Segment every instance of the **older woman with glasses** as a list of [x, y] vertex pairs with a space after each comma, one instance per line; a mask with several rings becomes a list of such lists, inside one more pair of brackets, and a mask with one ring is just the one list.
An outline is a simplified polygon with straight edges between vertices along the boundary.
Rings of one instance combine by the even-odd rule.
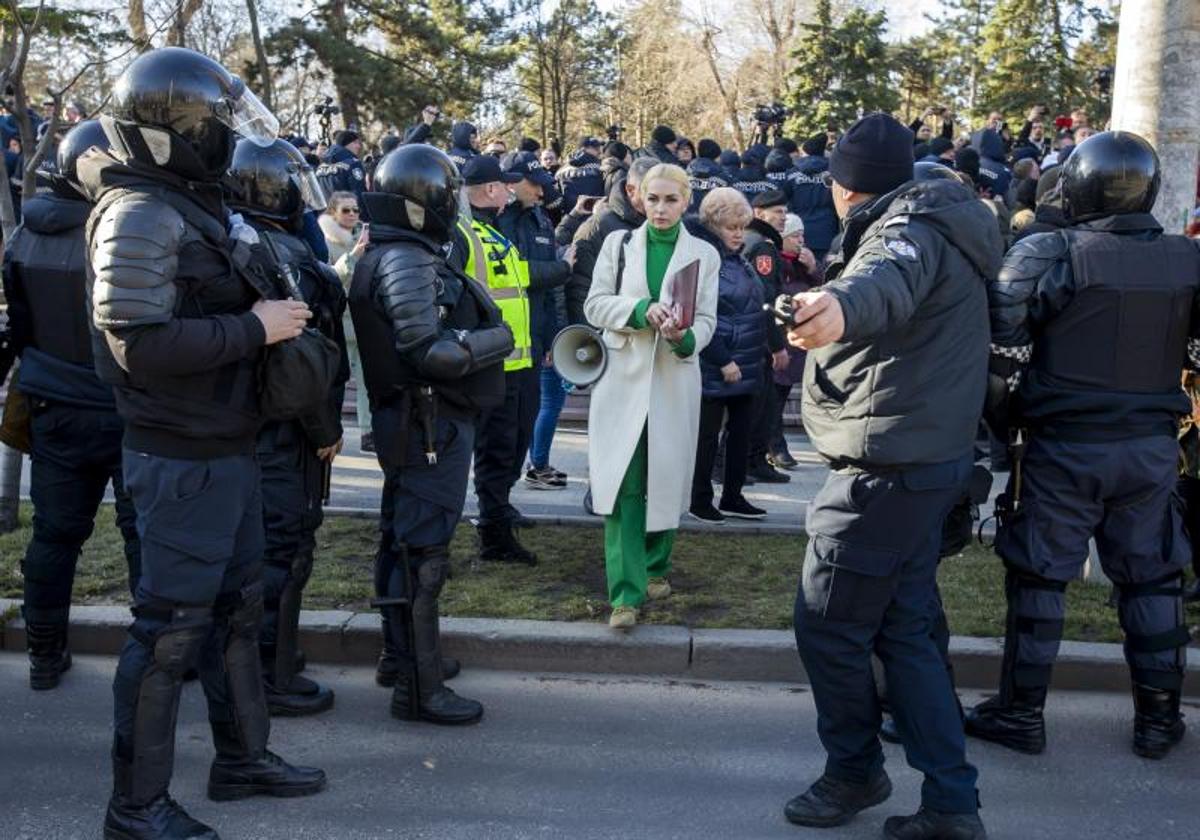
[[[329, 196], [326, 212], [318, 218], [329, 252], [329, 261], [348, 291], [356, 263], [365, 251], [369, 241], [368, 225], [360, 224], [360, 210], [357, 197], [352, 192], [336, 191]], [[359, 428], [362, 434], [360, 446], [364, 451], [374, 451], [371, 429], [371, 416], [354, 329], [347, 309], [344, 319], [344, 329], [353, 378], [356, 386], [356, 411]]]
[[[698, 354], [709, 342], [715, 326], [719, 258], [713, 247], [689, 234], [680, 223], [691, 197], [688, 175], [678, 166], [661, 164], [647, 171], [639, 189], [647, 220], [635, 231], [610, 233], [601, 249], [584, 309], [588, 322], [601, 329], [609, 359], [605, 373], [592, 390], [589, 419], [589, 466], [594, 510], [605, 517], [605, 553], [612, 628], [627, 629], [635, 625], [642, 602], [670, 595], [668, 576], [675, 532], [690, 495], [700, 411], [701, 381]], [[670, 299], [670, 278], [694, 262], [699, 262], [695, 311], [690, 327], [677, 321], [679, 300]]]

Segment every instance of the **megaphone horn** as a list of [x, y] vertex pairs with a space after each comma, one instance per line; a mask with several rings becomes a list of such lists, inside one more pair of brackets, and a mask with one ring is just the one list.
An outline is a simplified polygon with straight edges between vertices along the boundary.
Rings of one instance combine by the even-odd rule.
[[599, 333], [587, 325], [577, 324], [566, 327], [557, 334], [551, 346], [551, 362], [558, 374], [568, 382], [580, 388], [589, 386], [600, 379], [607, 367], [607, 352]]

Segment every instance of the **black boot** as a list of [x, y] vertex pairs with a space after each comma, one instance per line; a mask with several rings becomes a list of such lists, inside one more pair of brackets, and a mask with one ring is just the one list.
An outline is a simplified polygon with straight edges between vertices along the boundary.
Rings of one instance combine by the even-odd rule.
[[135, 804], [132, 792], [132, 766], [114, 756], [114, 792], [108, 806], [104, 824], [104, 840], [219, 840], [219, 835], [210, 827], [194, 819], [164, 791], [144, 804]]
[[[227, 699], [225, 703], [217, 703], [210, 692], [210, 710], [233, 715], [231, 720], [211, 722], [216, 756], [210, 769], [208, 795], [212, 800], [227, 801], [260, 794], [281, 797], [314, 795], [326, 786], [325, 773], [317, 768], [291, 766], [266, 748], [270, 726], [264, 694], [258, 639], [263, 613], [261, 585], [252, 584], [241, 591], [239, 600], [225, 617], [226, 628], [217, 627], [218, 638], [225, 637], [224, 659]], [[289, 652], [287, 656], [288, 663], [294, 663], [294, 656]]]
[[[401, 633], [394, 634], [397, 650], [403, 661], [410, 652], [415, 655], [415, 667], [418, 684], [418, 708], [416, 717], [427, 722], [443, 725], [465, 725], [477, 723], [483, 716], [483, 706], [476, 701], [461, 697], [445, 686], [440, 651], [440, 637], [438, 621], [438, 600], [449, 564], [448, 546], [438, 546], [425, 549], [412, 557], [412, 582], [413, 639], [406, 645]], [[391, 704], [391, 715], [401, 719], [412, 719], [410, 683], [411, 670], [402, 667], [398, 672]]]
[[894, 744], [901, 744], [902, 742], [895, 720], [891, 717], [885, 717], [881, 725], [879, 735], [880, 739], [886, 742]]
[[1186, 729], [1180, 710], [1180, 692], [1160, 689], [1135, 683], [1133, 689], [1135, 712], [1133, 750], [1137, 755], [1152, 759], [1162, 759], [1184, 736]]
[[[1043, 711], [1048, 690], [1044, 687], [1014, 687], [976, 706], [965, 714], [964, 728], [967, 735], [996, 743], [1013, 750], [1029, 754], [1040, 754], [1045, 750], [1046, 740]], [[1007, 692], [1009, 699], [1004, 699]]]
[[72, 663], [70, 653], [67, 647], [68, 625], [64, 609], [63, 620], [48, 623], [38, 622], [26, 622], [27, 648], [30, 661], [29, 679], [31, 688], [35, 690], [49, 690], [58, 686], [61, 675], [70, 668]]
[[785, 807], [785, 816], [791, 823], [811, 827], [832, 827], [847, 823], [861, 810], [880, 804], [890, 797], [892, 790], [891, 782], [885, 771], [880, 769], [877, 775], [866, 784], [857, 784], [823, 775], [805, 793], [790, 800]]
[[312, 795], [322, 790], [326, 784], [325, 772], [316, 768], [291, 765], [275, 754], [265, 748], [249, 753], [235, 723], [211, 723], [217, 754], [210, 769], [208, 797], [216, 801], [229, 801], [256, 795], [266, 795], [278, 797], [296, 797]]
[[526, 549], [518, 540], [510, 523], [509, 522], [483, 524], [479, 525], [480, 547], [480, 561], [514, 563], [532, 566], [537, 564], [537, 556]]
[[302, 592], [311, 574], [313, 559], [311, 552], [304, 552], [293, 559], [287, 580], [280, 595], [275, 614], [267, 614], [267, 621], [274, 619], [273, 635], [276, 643], [260, 645], [263, 666], [264, 690], [269, 714], [281, 716], [307, 716], [330, 710], [334, 704], [334, 692], [314, 681], [298, 675], [297, 665], [300, 652], [298, 646], [299, 622]]
[[986, 840], [987, 836], [985, 828], [977, 814], [953, 814], [938, 812], [922, 807], [914, 816], [891, 816], [884, 823], [884, 837], [890, 840]]
[[207, 826], [191, 818], [169, 795], [168, 791], [173, 765], [176, 719], [183, 675], [198, 659], [201, 647], [211, 631], [211, 610], [205, 607], [174, 608], [171, 622], [158, 633], [151, 646], [151, 662], [141, 676], [131, 733], [132, 742], [125, 742], [119, 735], [113, 750], [114, 786], [104, 824], [104, 840], [182, 840], [186, 838], [218, 839], [217, 833]]
[[[395, 647], [391, 639], [391, 620], [386, 614], [382, 616], [383, 628], [383, 647], [378, 658], [375, 679], [378, 686], [389, 688], [394, 687], [400, 667]], [[461, 671], [461, 664], [459, 660], [446, 656], [442, 656], [442, 677], [444, 681], [455, 678]]]

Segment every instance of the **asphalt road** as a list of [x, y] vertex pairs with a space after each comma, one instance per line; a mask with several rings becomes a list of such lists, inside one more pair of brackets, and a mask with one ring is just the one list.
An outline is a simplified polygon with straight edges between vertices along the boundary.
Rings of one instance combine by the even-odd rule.
[[[895, 790], [892, 799], [841, 830], [808, 831], [788, 825], [780, 814], [784, 800], [804, 789], [822, 768], [811, 697], [805, 689], [775, 684], [695, 683], [473, 671], [454, 681], [457, 689], [486, 703], [488, 716], [478, 728], [450, 729], [398, 722], [387, 716], [388, 693], [374, 686], [368, 669], [315, 666], [311, 671], [337, 689], [337, 708], [319, 719], [275, 721], [273, 747], [294, 762], [318, 763], [330, 774], [330, 789], [315, 798], [216, 804], [204, 799], [203, 786], [211, 751], [200, 689], [189, 685], [181, 707], [175, 796], [229, 840], [318, 840], [548, 838], [830, 838], [877, 838], [885, 816], [916, 809], [920, 778], [905, 765], [900, 747], [886, 747]], [[1124, 695], [1058, 694], [1049, 707], [1050, 749], [1039, 758], [972, 743], [971, 757], [980, 767], [984, 816], [992, 838], [1067, 840], [1075, 838], [1194, 838], [1200, 835], [1200, 797], [1195, 796], [1200, 739], [1193, 735], [1164, 762], [1139, 760], [1128, 751], [1130, 700]], [[24, 656], [2, 653], [0, 664], [0, 839], [9, 840], [97, 839], [110, 782], [108, 759], [113, 659], [81, 656], [58, 692], [35, 694], [26, 687]]]

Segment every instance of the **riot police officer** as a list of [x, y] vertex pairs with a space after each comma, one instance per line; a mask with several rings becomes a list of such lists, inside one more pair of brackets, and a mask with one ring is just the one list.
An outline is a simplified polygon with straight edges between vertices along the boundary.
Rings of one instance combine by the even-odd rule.
[[257, 250], [264, 266], [286, 285], [296, 284], [289, 292], [308, 304], [314, 315], [310, 324], [337, 345], [341, 365], [335, 386], [322, 403], [299, 417], [269, 421], [258, 434], [257, 457], [261, 471], [266, 550], [264, 557], [264, 615], [260, 643], [268, 708], [274, 714], [297, 716], [317, 713], [333, 707], [333, 691], [298, 674], [298, 626], [302, 592], [313, 569], [316, 530], [321, 525], [327, 476], [342, 441], [341, 408], [349, 368], [342, 325], [346, 299], [336, 273], [317, 259], [300, 236], [305, 212], [324, 210], [325, 198], [311, 167], [297, 150], [281, 138], [266, 148], [244, 138], [237, 145], [226, 182], [230, 208], [242, 212], [261, 240]]
[[117, 522], [124, 541], [131, 591], [137, 584], [140, 549], [132, 504], [123, 484], [121, 468], [122, 423], [115, 406], [111, 387], [101, 382], [95, 374], [85, 305], [86, 269], [84, 227], [92, 207], [78, 185], [76, 163], [79, 156], [92, 147], [107, 149], [109, 144], [98, 121], [88, 119], [71, 129], [60, 143], [50, 189], [25, 202], [23, 220], [9, 244], [4, 267], [4, 281], [14, 348], [21, 356], [20, 389], [33, 404], [31, 495], [35, 510], [33, 535], [23, 562], [24, 605], [31, 688], [52, 689], [71, 662], [67, 644], [68, 616], [75, 569], [82, 545], [91, 534], [97, 511], [110, 480], [116, 500]]
[[213, 60], [185, 48], [163, 48], [140, 55], [118, 80], [103, 126], [114, 153], [88, 155], [77, 163], [81, 181], [97, 201], [87, 224], [90, 261], [89, 288], [98, 375], [115, 386], [117, 408], [125, 422], [123, 466], [142, 541], [142, 572], [134, 601], [134, 621], [115, 676], [114, 788], [105, 822], [106, 839], [218, 837], [213, 830], [192, 818], [169, 795], [176, 717], [185, 670], [198, 666], [217, 753], [209, 773], [208, 796], [219, 801], [255, 795], [299, 796], [315, 793], [326, 785], [322, 770], [291, 766], [267, 749], [269, 726], [257, 645], [263, 607], [261, 568], [263, 521], [255, 441], [260, 423], [258, 369], [263, 346], [299, 336], [310, 313], [301, 302], [261, 300], [244, 275], [244, 253], [235, 247], [218, 183], [230, 165], [236, 132], [265, 145], [274, 141], [278, 123], [245, 85]]
[[1007, 569], [1008, 624], [999, 695], [971, 710], [966, 720], [967, 733], [1027, 753], [1040, 753], [1046, 744], [1043, 708], [1062, 632], [1067, 582], [1078, 577], [1094, 536], [1102, 566], [1116, 588], [1135, 705], [1133, 750], [1148, 758], [1163, 758], [1184, 733], [1179, 701], [1188, 639], [1181, 605], [1182, 571], [1191, 557], [1172, 498], [1178, 459], [1176, 424], [1191, 408], [1180, 386], [1181, 369], [1200, 366], [1200, 252], [1183, 236], [1166, 235], [1150, 213], [1160, 185], [1160, 161], [1143, 138], [1127, 132], [1104, 132], [1081, 143], [1064, 166], [1061, 183], [1068, 228], [1025, 238], [1010, 251], [997, 281], [989, 289], [992, 312], [992, 370], [1007, 401], [1009, 428], [1023, 430], [1007, 492], [998, 504], [1001, 519], [995, 546]]
[[444, 251], [457, 222], [460, 176], [448, 156], [430, 146], [412, 143], [387, 154], [378, 164], [372, 190], [363, 195], [373, 218], [371, 246], [357, 264], [349, 295], [351, 313], [362, 354], [378, 457], [386, 475], [380, 528], [393, 542], [377, 557], [376, 591], [391, 603], [383, 607], [399, 666], [391, 706], [392, 715], [443, 724], [471, 724], [482, 718], [483, 706], [444, 687], [438, 618], [438, 599], [450, 568], [449, 545], [462, 513], [475, 436], [474, 422], [480, 411], [500, 404], [504, 398], [503, 363], [513, 349], [512, 335], [484, 288], [445, 262]]

